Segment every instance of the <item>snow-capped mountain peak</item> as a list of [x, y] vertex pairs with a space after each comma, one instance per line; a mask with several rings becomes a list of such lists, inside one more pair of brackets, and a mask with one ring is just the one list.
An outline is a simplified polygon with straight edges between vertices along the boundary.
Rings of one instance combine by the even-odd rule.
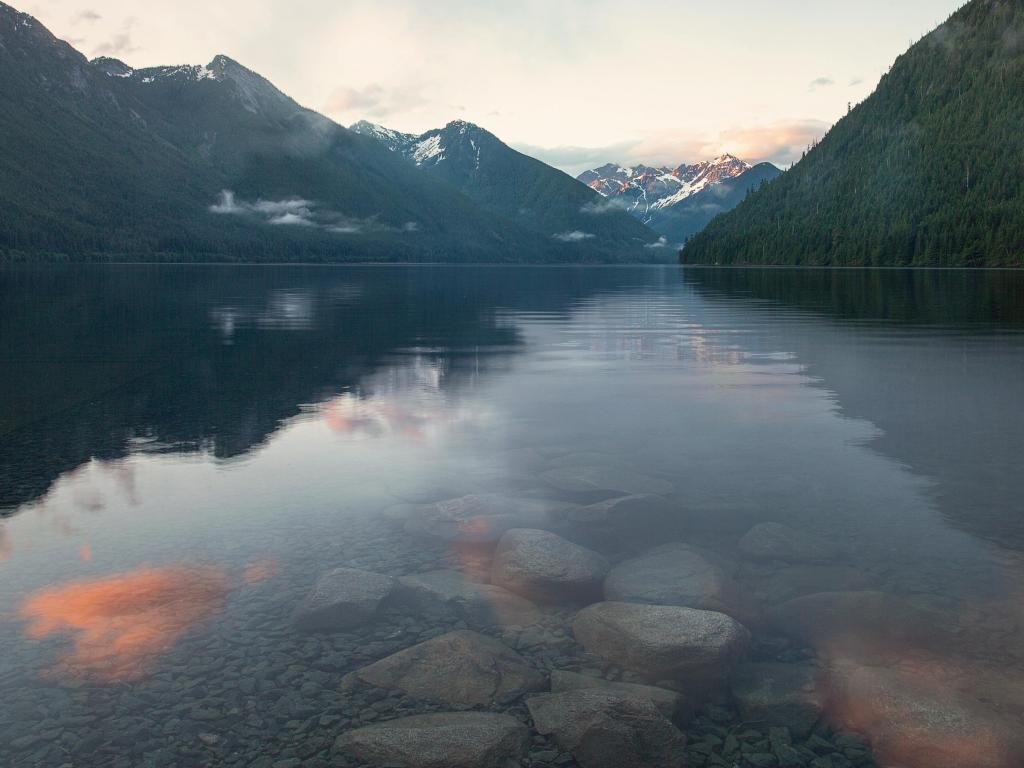
[[618, 198], [625, 208], [642, 220], [649, 221], [651, 212], [673, 206], [709, 186], [740, 175], [750, 169], [752, 165], [726, 152], [712, 160], [691, 164], [682, 164], [676, 167], [654, 167], [643, 165], [628, 167], [610, 163], [583, 173], [577, 178], [605, 197]]
[[371, 137], [382, 143], [392, 151], [403, 151], [417, 139], [416, 135], [400, 132], [366, 120], [362, 120], [349, 126], [349, 130], [359, 134]]
[[121, 60], [109, 57], [99, 57], [90, 61], [91, 65], [103, 72], [110, 77], [126, 78], [132, 76], [134, 69]]
[[472, 169], [479, 169], [484, 146], [501, 143], [497, 138], [476, 124], [463, 120], [455, 120], [440, 128], [431, 130], [419, 135], [406, 134], [368, 121], [362, 120], [350, 126], [350, 130], [376, 139], [389, 149], [402, 154], [418, 166], [435, 166], [455, 156]]

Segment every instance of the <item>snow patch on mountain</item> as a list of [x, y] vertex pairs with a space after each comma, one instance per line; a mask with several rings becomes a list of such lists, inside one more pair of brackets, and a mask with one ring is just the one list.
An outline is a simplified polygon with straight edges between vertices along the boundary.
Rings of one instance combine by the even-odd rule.
[[418, 165], [422, 165], [429, 161], [439, 162], [444, 159], [444, 148], [441, 135], [435, 133], [419, 140], [412, 145], [409, 152], [411, 159]]
[[367, 121], [363, 120], [353, 124], [348, 128], [353, 132], [373, 138], [385, 145], [391, 151], [404, 151], [419, 138], [415, 135], [401, 132]]

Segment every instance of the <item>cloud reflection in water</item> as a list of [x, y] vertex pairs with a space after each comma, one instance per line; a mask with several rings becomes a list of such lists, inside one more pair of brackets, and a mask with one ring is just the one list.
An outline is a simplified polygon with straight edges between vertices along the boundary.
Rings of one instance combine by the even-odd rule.
[[212, 566], [175, 565], [163, 567], [146, 567], [98, 579], [75, 581], [39, 590], [28, 597], [20, 608], [20, 615], [28, 621], [25, 631], [30, 638], [41, 639], [54, 634], [65, 633], [72, 635], [71, 647], [62, 654], [51, 672], [110, 681], [130, 680], [143, 676], [158, 657], [169, 650], [189, 629], [222, 612], [231, 583], [224, 569]]

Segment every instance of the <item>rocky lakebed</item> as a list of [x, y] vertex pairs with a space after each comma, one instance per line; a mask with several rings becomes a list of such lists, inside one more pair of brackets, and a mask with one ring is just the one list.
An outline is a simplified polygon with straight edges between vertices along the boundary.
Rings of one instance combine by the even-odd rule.
[[924, 594], [893, 592], [884, 567], [855, 567], [847, 543], [779, 522], [759, 522], [737, 536], [691, 525], [669, 480], [579, 456], [541, 455], [536, 475], [500, 492], [462, 493], [451, 487], [394, 491], [395, 502], [310, 549], [303, 558], [246, 591], [246, 599], [226, 604], [222, 618], [182, 637], [140, 676], [102, 681], [57, 668], [43, 681], [27, 682], [30, 670], [6, 673], [0, 724], [0, 753], [10, 766], [247, 766], [251, 768], [641, 768], [864, 768], [877, 765], [910, 768], [999, 768], [1020, 765], [1024, 682], [1012, 650], [1018, 627], [985, 625], [986, 646], [970, 633], [979, 622]]

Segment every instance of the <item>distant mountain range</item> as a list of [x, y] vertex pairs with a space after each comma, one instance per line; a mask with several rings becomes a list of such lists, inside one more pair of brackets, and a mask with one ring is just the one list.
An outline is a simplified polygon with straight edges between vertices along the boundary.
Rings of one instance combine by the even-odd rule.
[[746, 199], [731, 212], [716, 218], [684, 248], [681, 257], [685, 262], [712, 264], [783, 264], [861, 266], [1024, 266], [1024, 3], [1020, 0], [973, 0], [899, 58], [871, 96], [844, 118], [782, 178]]
[[576, 178], [606, 197], [620, 200], [641, 218], [647, 218], [652, 210], [661, 210], [680, 202], [710, 185], [739, 176], [751, 168], [750, 164], [727, 153], [713, 160], [690, 165], [684, 164], [674, 168], [640, 165], [625, 168], [617, 164], [611, 163], [581, 174]]
[[752, 190], [780, 175], [781, 171], [769, 162], [754, 166], [728, 153], [713, 160], [673, 167], [652, 167], [644, 165], [625, 167], [612, 163], [582, 173], [576, 178], [608, 199], [610, 207], [621, 207], [672, 243], [679, 244], [706, 226], [709, 221], [721, 212], [731, 210]]
[[0, 258], [286, 261], [652, 261], [672, 255], [657, 249], [657, 235], [627, 215], [588, 216], [583, 209], [600, 204], [601, 196], [561, 172], [514, 152], [481, 128], [455, 123], [437, 132], [434, 139], [448, 151], [431, 155], [428, 146], [419, 167], [374, 138], [344, 128], [293, 101], [264, 78], [223, 55], [206, 65], [135, 69], [113, 58], [87, 59], [33, 18], [0, 2]]

